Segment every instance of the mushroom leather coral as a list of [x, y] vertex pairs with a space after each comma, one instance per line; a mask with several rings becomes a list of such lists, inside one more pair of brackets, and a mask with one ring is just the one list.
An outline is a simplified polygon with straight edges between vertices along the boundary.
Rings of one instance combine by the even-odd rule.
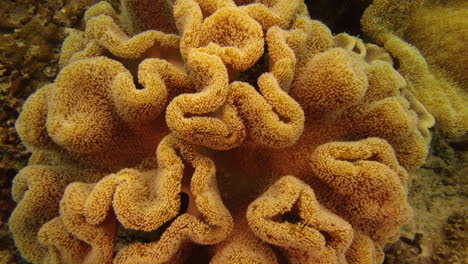
[[465, 43], [468, 37], [468, 2], [461, 0], [448, 1], [428, 0], [406, 1], [384, 0], [375, 0], [362, 16], [361, 21], [363, 32], [380, 44], [399, 61], [398, 71], [408, 80], [408, 89], [422, 102], [438, 121], [444, 133], [450, 136], [463, 135], [468, 129], [468, 79], [466, 73], [468, 69], [468, 54]]
[[309, 18], [304, 4], [299, 1], [206, 1], [202, 0], [152, 1], [123, 0], [120, 15], [106, 2], [97, 3], [85, 13], [85, 31], [72, 29], [63, 44], [60, 62], [61, 70], [53, 83], [44, 86], [28, 99], [16, 124], [18, 133], [32, 155], [27, 166], [18, 173], [13, 184], [13, 197], [18, 204], [9, 221], [15, 242], [23, 257], [34, 263], [184, 263], [188, 260], [199, 263], [382, 263], [382, 247], [398, 238], [400, 226], [411, 218], [411, 209], [406, 201], [408, 171], [420, 167], [426, 155], [433, 118], [406, 87], [407, 82], [393, 67], [392, 57], [381, 48], [346, 34], [333, 35], [326, 26]]

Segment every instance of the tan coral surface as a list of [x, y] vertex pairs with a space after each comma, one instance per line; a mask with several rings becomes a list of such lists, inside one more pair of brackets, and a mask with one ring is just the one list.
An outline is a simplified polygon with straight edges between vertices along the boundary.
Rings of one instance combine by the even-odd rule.
[[[32, 155], [27, 166], [14, 179], [13, 196], [18, 205], [9, 221], [16, 245], [26, 259], [34, 263], [181, 263], [188, 259], [194, 261], [199, 244], [214, 263], [360, 263], [382, 263], [383, 247], [398, 238], [400, 226], [411, 218], [412, 211], [407, 202], [408, 171], [420, 167], [427, 153], [432, 117], [406, 87], [406, 81], [393, 67], [392, 59], [383, 49], [346, 34], [333, 35], [324, 24], [310, 19], [301, 1], [259, 1], [255, 3], [193, 0], [159, 1], [161, 9], [146, 9], [148, 1], [128, 1], [123, 1], [123, 11], [120, 15], [104, 1], [86, 11], [84, 31], [70, 30], [61, 52], [61, 70], [54, 82], [45, 86], [29, 98], [16, 125], [19, 135]], [[133, 241], [117, 246], [117, 238], [123, 229], [139, 234]], [[154, 21], [147, 12], [171, 12], [175, 16], [154, 16]]]
[[397, 0], [374, 0], [372, 5], [366, 10], [361, 19], [362, 29], [365, 34], [381, 45], [399, 61], [398, 71], [408, 80], [408, 87], [436, 118], [444, 132], [448, 136], [461, 136], [468, 130], [468, 82], [467, 76], [468, 66], [468, 53], [466, 46], [468, 39], [468, 2], [464, 0], [443, 1], [432, 0], [401, 1]]

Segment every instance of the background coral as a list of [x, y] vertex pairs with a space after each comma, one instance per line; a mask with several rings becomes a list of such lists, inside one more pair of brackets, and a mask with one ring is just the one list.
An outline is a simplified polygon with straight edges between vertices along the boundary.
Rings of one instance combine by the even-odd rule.
[[468, 87], [466, 76], [468, 56], [463, 44], [468, 36], [466, 16], [468, 15], [468, 5], [466, 1], [452, 1], [448, 3], [432, 0], [406, 1], [376, 0], [366, 11], [361, 19], [364, 33], [380, 44], [394, 56], [399, 62], [398, 71], [409, 81], [409, 88], [437, 119], [446, 134], [450, 136], [463, 135], [468, 129], [468, 108], [466, 104], [468, 97]]

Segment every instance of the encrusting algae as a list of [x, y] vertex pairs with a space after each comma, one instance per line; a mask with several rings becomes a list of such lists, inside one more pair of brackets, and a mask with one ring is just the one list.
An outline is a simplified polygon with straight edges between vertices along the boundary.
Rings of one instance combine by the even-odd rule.
[[[305, 4], [298, 0], [258, 1], [205, 1], [201, 0], [153, 1], [122, 0], [122, 13], [117, 14], [107, 2], [97, 3], [86, 12], [84, 31], [70, 29], [61, 51], [60, 72], [54, 82], [43, 87], [28, 99], [16, 125], [20, 137], [32, 155], [27, 166], [14, 179], [13, 196], [18, 204], [9, 221], [16, 245], [24, 257], [34, 263], [182, 263], [188, 259], [194, 261], [190, 250], [195, 244], [204, 245], [213, 263], [281, 263], [286, 259], [291, 263], [382, 263], [382, 247], [398, 238], [400, 227], [411, 218], [412, 212], [407, 201], [408, 172], [420, 166], [425, 159], [433, 118], [407, 88], [407, 82], [393, 67], [392, 58], [383, 49], [346, 34], [333, 35], [325, 25], [309, 18]], [[115, 244], [118, 228], [159, 233], [151, 242], [132, 242], [118, 249]], [[240, 76], [261, 63], [267, 64], [255, 83], [240, 82]]]

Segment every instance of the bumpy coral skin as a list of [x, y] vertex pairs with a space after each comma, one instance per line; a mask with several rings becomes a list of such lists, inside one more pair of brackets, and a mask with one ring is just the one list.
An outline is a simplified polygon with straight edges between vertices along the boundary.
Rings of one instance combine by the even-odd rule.
[[464, 134], [468, 129], [468, 108], [466, 102], [468, 98], [468, 84], [466, 76], [468, 57], [465, 47], [468, 26], [466, 18], [468, 14], [468, 3], [464, 1], [452, 1], [448, 2], [429, 0], [408, 1], [376, 0], [365, 12], [361, 20], [363, 31], [392, 54], [399, 62], [398, 71], [407, 79], [409, 89], [428, 109], [438, 121], [445, 134], [452, 136]]
[[[55, 225], [47, 225], [42, 228], [40, 236], [45, 244], [49, 246], [49, 252], [64, 251], [69, 252], [66, 258], [88, 255], [85, 263], [109, 263], [112, 259], [112, 250], [117, 220], [126, 228], [147, 231], [153, 231], [172, 219], [175, 219], [158, 241], [146, 244], [135, 244], [122, 248], [114, 259], [114, 263], [166, 263], [175, 255], [181, 244], [188, 240], [201, 244], [212, 244], [220, 242], [229, 234], [233, 224], [232, 217], [223, 204], [216, 184], [214, 163], [210, 159], [195, 152], [193, 148], [175, 137], [169, 136], [160, 143], [157, 152], [158, 169], [142, 172], [132, 169], [125, 169], [116, 174], [111, 174], [103, 178], [96, 184], [74, 183], [69, 185], [60, 205], [60, 217], [56, 220], [77, 237], [73, 243], [81, 246], [63, 249], [62, 241], [51, 239], [55, 232]], [[191, 202], [184, 214], [179, 214], [181, 192], [188, 192]], [[184, 176], [184, 170], [188, 171], [184, 164], [183, 159], [193, 168], [193, 175]], [[82, 263], [78, 257], [72, 263]]]
[[[60, 166], [61, 161], [49, 162], [48, 158], [35, 165], [30, 159], [30, 165], [22, 170], [15, 178], [12, 192], [14, 200], [20, 203], [12, 214], [10, 220], [9, 225], [18, 248], [24, 249], [23, 256], [35, 263], [43, 263], [46, 253], [46, 249], [43, 245], [39, 243], [37, 235], [40, 229], [49, 221], [58, 215], [59, 207], [59, 201], [62, 199], [64, 191], [68, 184], [78, 181], [85, 182], [94, 182], [98, 180], [102, 177], [102, 172], [81, 168]], [[54, 160], [57, 158], [50, 158]]]
[[[9, 222], [17, 245], [24, 257], [34, 263], [183, 263], [188, 258], [200, 262], [191, 251], [194, 245], [201, 245], [211, 263], [331, 263], [382, 263], [382, 247], [396, 238], [400, 227], [412, 216], [407, 201], [407, 171], [418, 167], [424, 160], [434, 120], [412, 93], [406, 90], [406, 80], [394, 70], [392, 58], [383, 49], [346, 34], [333, 35], [326, 26], [309, 18], [301, 1], [209, 1], [179, 0], [175, 2], [125, 0], [120, 15], [104, 1], [90, 8], [85, 15], [85, 31], [71, 30], [63, 45], [60, 63], [61, 71], [54, 82], [45, 86], [28, 99], [16, 125], [20, 137], [33, 154], [28, 165], [14, 178], [13, 195], [18, 204]], [[142, 237], [116, 247], [116, 241], [122, 229], [137, 231]], [[250, 73], [250, 83], [240, 80]]]
[[[353, 233], [351, 225], [338, 216], [321, 207], [315, 197], [311, 188], [294, 177], [286, 176], [277, 181], [259, 198], [249, 205], [246, 216], [254, 233], [263, 240], [271, 244], [285, 248], [287, 256], [290, 258], [291, 263], [339, 263], [344, 261], [344, 253], [352, 241]], [[280, 221], [279, 216], [289, 211], [294, 211], [300, 218], [299, 224]], [[326, 237], [322, 234], [329, 234]]]

